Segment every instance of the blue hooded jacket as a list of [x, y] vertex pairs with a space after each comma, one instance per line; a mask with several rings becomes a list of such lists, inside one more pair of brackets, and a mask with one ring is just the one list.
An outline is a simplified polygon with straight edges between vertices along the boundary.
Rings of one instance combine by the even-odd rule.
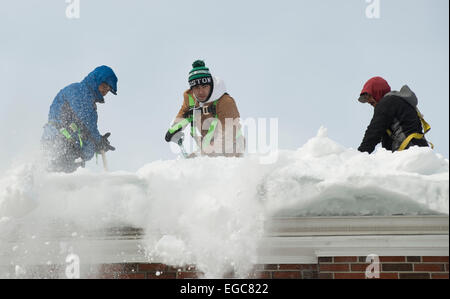
[[98, 131], [97, 123], [98, 117], [96, 103], [104, 103], [104, 99], [97, 87], [102, 83], [107, 83], [111, 88], [113, 94], [117, 94], [117, 78], [113, 70], [107, 66], [98, 67], [79, 83], [74, 83], [66, 87], [59, 92], [51, 105], [48, 119], [49, 121], [44, 127], [44, 132], [42, 138], [42, 142], [52, 142], [62, 135], [57, 128], [65, 127], [72, 134], [72, 138], [79, 144], [77, 133], [73, 132], [67, 127], [68, 123], [75, 122], [78, 127], [82, 129], [83, 141], [81, 149], [82, 158], [86, 161], [92, 159], [95, 153], [96, 146], [101, 140], [102, 135]]

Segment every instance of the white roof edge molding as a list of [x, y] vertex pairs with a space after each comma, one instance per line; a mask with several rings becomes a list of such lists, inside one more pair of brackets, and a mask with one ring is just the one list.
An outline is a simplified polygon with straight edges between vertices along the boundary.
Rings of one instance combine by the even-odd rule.
[[446, 214], [441, 216], [405, 216], [329, 217], [310, 217], [274, 218], [266, 223], [266, 235], [259, 246], [258, 263], [265, 264], [277, 264], [284, 263], [288, 264], [317, 263], [318, 257], [347, 256], [366, 256], [373, 254], [380, 256], [449, 256], [449, 218]]
[[449, 229], [449, 217], [445, 215], [437, 216], [384, 216], [331, 217], [313, 217], [273, 218], [267, 221], [265, 225], [265, 229], [266, 235], [274, 237], [279, 236], [291, 237], [300, 236], [335, 236], [358, 235], [448, 235]]
[[373, 254], [380, 256], [449, 256], [449, 239], [448, 235], [408, 235], [404, 236], [398, 235], [380, 235], [378, 236], [324, 236], [302, 237], [266, 237], [260, 244], [258, 255], [258, 263], [271, 264], [278, 263], [317, 263], [318, 257], [349, 256], [366, 256]]
[[[444, 235], [449, 233], [449, 216], [445, 215], [428, 215], [424, 216], [350, 216], [340, 217], [336, 216], [328, 217], [276, 217], [267, 219], [264, 224], [265, 236], [270, 237], [336, 236], [361, 235]], [[162, 234], [158, 231], [144, 230], [140, 228], [135, 228], [124, 225], [101, 230], [86, 232], [84, 234], [88, 239], [101, 240], [126, 240], [133, 239], [137, 240], [141, 239], [143, 234], [151, 235], [154, 234]], [[64, 233], [62, 233], [60, 238], [64, 238]]]
[[[256, 262], [260, 264], [317, 264], [318, 257], [339, 256], [367, 256], [372, 253], [381, 256], [449, 256], [449, 218], [446, 214], [442, 216], [399, 216], [383, 217], [379, 216], [345, 217], [316, 217], [272, 218], [266, 222], [266, 233], [259, 243]], [[127, 227], [122, 227], [106, 232], [98, 232], [81, 239], [65, 240], [86, 264], [150, 262], [141, 248], [145, 248], [141, 230]], [[0, 256], [0, 265], [10, 263], [13, 257], [13, 251], [5, 251]], [[35, 260], [29, 261], [37, 264], [46, 263], [48, 259], [46, 254], [50, 250], [49, 246], [42, 246], [42, 260]], [[57, 241], [52, 243], [56, 252], [60, 249]], [[2, 244], [12, 249], [14, 244]], [[155, 259], [151, 263], [164, 262]]]
[[[366, 256], [373, 254], [380, 256], [449, 256], [449, 218], [446, 214], [441, 216], [396, 216], [318, 217], [272, 218], [266, 221], [266, 234], [262, 239], [258, 247], [257, 263], [264, 264], [317, 264], [318, 257], [335, 256]], [[157, 259], [151, 262], [159, 262]]]

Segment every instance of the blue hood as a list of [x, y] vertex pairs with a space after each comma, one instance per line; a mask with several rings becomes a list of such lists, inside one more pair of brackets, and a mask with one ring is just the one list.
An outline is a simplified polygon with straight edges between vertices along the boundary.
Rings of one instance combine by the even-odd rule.
[[106, 83], [111, 87], [111, 91], [113, 94], [117, 94], [117, 84], [118, 80], [114, 72], [110, 67], [106, 66], [99, 66], [87, 76], [83, 79], [82, 84], [86, 84], [95, 96], [95, 102], [103, 103], [104, 99], [99, 90], [98, 91], [98, 86], [102, 83]]

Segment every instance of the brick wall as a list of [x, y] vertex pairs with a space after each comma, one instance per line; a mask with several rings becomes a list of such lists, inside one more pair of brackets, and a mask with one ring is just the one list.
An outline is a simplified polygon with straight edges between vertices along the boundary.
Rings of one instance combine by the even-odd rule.
[[[366, 262], [366, 257], [320, 257], [317, 264], [274, 264], [256, 265], [247, 278], [253, 279], [365, 279], [365, 272], [368, 265]], [[437, 257], [419, 257], [407, 256], [389, 257], [380, 257], [380, 279], [449, 279], [449, 256]], [[118, 264], [114, 265], [102, 265], [99, 269], [100, 277], [107, 278], [176, 279], [199, 278], [204, 274], [197, 270], [194, 265], [181, 267], [174, 267], [161, 264]], [[222, 278], [235, 278], [234, 273], [228, 273]], [[92, 279], [99, 275], [94, 271], [91, 275]]]
[[[276, 264], [256, 265], [247, 278], [266, 279], [365, 279], [365, 272], [368, 265], [366, 262], [366, 257], [320, 257], [317, 264]], [[390, 257], [380, 257], [380, 279], [449, 279], [449, 256], [436, 257], [404, 256]], [[127, 265], [128, 269], [124, 273], [119, 271], [111, 271], [108, 267], [104, 268], [104, 273], [108, 273], [110, 278], [140, 278], [157, 279], [170, 278], [174, 279], [193, 278], [197, 278], [201, 277], [203, 273], [199, 272], [194, 266], [178, 267], [172, 267], [161, 264], [133, 264], [130, 271], [130, 265]], [[233, 273], [228, 273], [222, 278], [235, 278]]]
[[[440, 257], [400, 256], [389, 257], [389, 256], [379, 257], [380, 267], [380, 279], [449, 279], [449, 256]], [[370, 263], [366, 263], [366, 257], [356, 257], [320, 257], [318, 261], [319, 273], [319, 278], [326, 279], [365, 279], [365, 272]]]
[[[253, 271], [245, 278], [254, 279], [365, 279], [365, 272], [368, 265], [365, 257], [348, 256], [350, 257], [318, 257], [318, 264], [275, 264], [255, 265]], [[80, 270], [81, 278], [126, 279], [191, 279], [200, 278], [204, 275], [194, 266], [173, 267], [162, 264], [132, 263], [124, 264], [108, 264], [87, 266], [82, 265]], [[449, 256], [438, 257], [416, 256], [397, 256], [393, 257], [385, 256], [380, 258], [380, 279], [449, 279]], [[26, 277], [33, 278], [65, 278], [65, 266], [57, 265], [41, 265], [26, 268]], [[234, 273], [228, 273], [222, 278], [235, 278]], [[15, 278], [13, 268], [11, 274], [8, 278]]]
[[[180, 267], [174, 267], [161, 264], [140, 264], [125, 264], [103, 265], [92, 269], [90, 276], [92, 278], [119, 278], [164, 279], [189, 279], [202, 278], [204, 274], [193, 265]], [[255, 265], [253, 271], [243, 278], [254, 279], [314, 279], [318, 278], [318, 264], [267, 264], [263, 265]], [[227, 273], [221, 278], [236, 278], [235, 273]]]

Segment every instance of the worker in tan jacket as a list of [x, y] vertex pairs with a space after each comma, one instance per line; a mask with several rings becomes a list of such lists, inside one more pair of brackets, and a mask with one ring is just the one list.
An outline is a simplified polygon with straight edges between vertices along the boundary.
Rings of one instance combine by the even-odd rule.
[[223, 81], [217, 77], [213, 77], [203, 61], [198, 60], [193, 63], [193, 68], [189, 73], [189, 81], [190, 89], [184, 92], [184, 98], [182, 106], [176, 117], [173, 125], [167, 133], [165, 138], [167, 142], [174, 142], [181, 145], [184, 137], [183, 131], [187, 125], [191, 125], [191, 135], [194, 139], [199, 149], [197, 153], [189, 156], [192, 157], [199, 154], [203, 155], [214, 156], [239, 157], [243, 155], [245, 147], [240, 125], [240, 115], [234, 100], [227, 92]]

